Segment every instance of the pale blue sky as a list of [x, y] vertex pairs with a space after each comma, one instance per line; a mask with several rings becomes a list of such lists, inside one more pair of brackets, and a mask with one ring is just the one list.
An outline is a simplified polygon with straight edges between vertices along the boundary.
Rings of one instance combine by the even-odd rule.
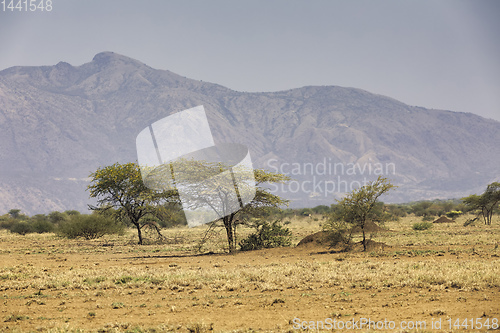
[[309, 85], [333, 85], [354, 87], [389, 96], [411, 105], [476, 113], [489, 118], [500, 119], [500, 1], [427, 0], [409, 1], [300, 1], [286, 0], [220, 1], [158, 0], [140, 1], [118, 0], [52, 0], [52, 12], [0, 12], [0, 69], [18, 65], [53, 65], [62, 60], [76, 66], [90, 61], [97, 52], [112, 51], [134, 58], [154, 68], [166, 69], [190, 78], [217, 83], [238, 91], [277, 91]]

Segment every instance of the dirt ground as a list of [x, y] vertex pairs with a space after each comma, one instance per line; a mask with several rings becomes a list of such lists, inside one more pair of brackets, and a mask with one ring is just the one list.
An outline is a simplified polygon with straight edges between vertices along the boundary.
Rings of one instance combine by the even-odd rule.
[[[410, 230], [409, 222], [391, 234], [377, 236], [387, 244], [361, 253], [359, 249], [349, 253], [329, 251], [326, 247], [311, 243], [303, 246], [244, 252], [233, 254], [206, 252], [198, 255], [183, 243], [191, 241], [189, 228], [170, 232], [178, 240], [170, 245], [132, 245], [132, 240], [124, 236], [91, 241], [61, 239], [53, 235], [13, 235], [5, 231], [0, 231], [0, 331], [73, 331], [130, 332], [179, 330], [188, 332], [219, 331], [295, 331], [301, 328], [310, 331], [348, 331], [354, 322], [353, 331], [364, 331], [420, 332], [485, 331], [487, 327], [476, 329], [480, 323], [489, 325], [491, 330], [497, 328], [500, 320], [500, 250], [498, 246], [499, 227], [464, 229], [461, 225], [441, 227], [424, 237]], [[295, 227], [295, 244], [304, 236], [319, 229], [310, 223]], [[450, 238], [445, 234], [469, 232], [470, 244], [458, 236]], [[363, 320], [372, 320], [372, 327], [360, 326]]]

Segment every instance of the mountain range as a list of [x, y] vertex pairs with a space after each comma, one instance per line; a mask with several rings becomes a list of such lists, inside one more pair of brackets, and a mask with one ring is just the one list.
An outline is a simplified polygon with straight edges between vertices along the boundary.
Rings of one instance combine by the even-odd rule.
[[396, 100], [359, 89], [334, 86], [310, 86], [283, 91], [250, 93], [235, 91], [217, 84], [189, 79], [166, 70], [154, 69], [136, 60], [111, 52], [102, 52], [81, 66], [73, 66], [65, 62], [50, 66], [8, 68], [0, 72], [0, 215], [16, 207], [29, 214], [75, 209], [85, 211], [90, 201], [86, 189], [90, 173], [103, 165], [137, 161], [135, 140], [139, 132], [154, 122], [174, 113], [200, 105], [205, 108], [215, 143], [231, 142], [244, 144], [249, 147], [254, 167], [287, 173], [293, 179], [288, 185], [270, 186], [270, 190], [291, 200], [291, 207], [303, 207], [330, 204], [344, 192], [380, 175], [388, 177], [398, 188], [382, 200], [390, 202], [403, 202], [427, 199], [460, 197], [483, 191], [487, 184], [500, 178], [500, 122], [469, 113], [429, 109], [407, 105]]

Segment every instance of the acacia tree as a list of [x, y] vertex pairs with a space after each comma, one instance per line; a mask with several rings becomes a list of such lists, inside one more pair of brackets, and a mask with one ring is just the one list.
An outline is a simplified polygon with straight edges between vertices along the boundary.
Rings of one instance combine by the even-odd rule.
[[[395, 187], [388, 179], [379, 176], [378, 179], [354, 190], [341, 200], [337, 200], [338, 204], [334, 208], [325, 227], [326, 231], [329, 232], [330, 240], [334, 243], [344, 239], [348, 244], [352, 236], [352, 231], [356, 228], [361, 229], [363, 238], [362, 242], [364, 251], [367, 250], [365, 230], [368, 222], [378, 222], [382, 221], [384, 215], [382, 210], [377, 208], [377, 201], [379, 197], [390, 190]], [[350, 232], [346, 238], [345, 234], [346, 232]]]
[[11, 218], [15, 219], [19, 219], [23, 217], [23, 214], [19, 213], [22, 211], [19, 209], [13, 209], [9, 210], [8, 214], [9, 214]]
[[93, 210], [106, 210], [112, 208], [116, 209], [118, 214], [122, 219], [125, 218], [136, 227], [138, 235], [138, 243], [143, 244], [142, 230], [145, 226], [154, 227], [159, 234], [158, 226], [146, 217], [153, 216], [158, 206], [166, 201], [174, 201], [178, 200], [177, 193], [173, 190], [161, 192], [154, 191], [145, 186], [142, 180], [139, 167], [136, 163], [131, 163], [121, 164], [117, 163], [110, 166], [100, 168], [90, 175], [91, 179], [91, 183], [87, 188], [90, 193], [90, 198], [97, 198], [97, 206], [89, 206]]
[[[205, 216], [211, 216], [213, 222], [221, 221], [226, 231], [229, 251], [233, 253], [236, 249], [236, 228], [242, 221], [244, 216], [258, 216], [266, 207], [280, 207], [284, 205], [288, 205], [288, 201], [270, 192], [264, 184], [275, 183], [282, 183], [289, 180], [289, 176], [260, 169], [253, 170], [243, 167], [230, 168], [222, 163], [197, 160], [182, 160], [172, 165], [172, 169], [177, 171], [173, 177], [180, 194], [186, 214], [191, 214], [188, 210], [199, 210], [204, 207]], [[248, 203], [244, 198], [248, 198]]]
[[474, 194], [469, 196], [462, 199], [464, 203], [468, 209], [476, 212], [476, 216], [475, 221], [481, 217], [486, 225], [491, 225], [493, 213], [498, 206], [500, 202], [500, 182], [493, 182], [487, 186], [486, 190], [483, 194], [479, 195]]

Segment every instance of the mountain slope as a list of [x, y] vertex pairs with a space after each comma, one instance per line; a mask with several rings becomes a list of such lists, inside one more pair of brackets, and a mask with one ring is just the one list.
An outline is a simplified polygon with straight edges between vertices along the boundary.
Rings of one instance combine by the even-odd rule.
[[[328, 204], [346, 188], [382, 173], [400, 186], [388, 200], [402, 201], [441, 197], [457, 197], [482, 190], [485, 185], [499, 177], [500, 147], [500, 123], [471, 114], [412, 107], [387, 97], [371, 94], [363, 90], [331, 86], [323, 87], [305, 87], [286, 91], [263, 93], [242, 93], [214, 84], [188, 79], [168, 71], [155, 70], [140, 62], [111, 52], [97, 54], [91, 62], [75, 67], [63, 62], [53, 66], [8, 68], [0, 73], [0, 212], [16, 207], [31, 213], [70, 209], [85, 209], [89, 201], [85, 189], [88, 175], [99, 166], [136, 160], [135, 137], [146, 126], [170, 114], [199, 105], [205, 105], [215, 142], [238, 142], [248, 145], [255, 166], [289, 173], [296, 182], [280, 189], [280, 193], [294, 201], [294, 206]], [[335, 181], [336, 190], [331, 193], [331, 181]], [[356, 174], [351, 174], [354, 167], [358, 168]]]

